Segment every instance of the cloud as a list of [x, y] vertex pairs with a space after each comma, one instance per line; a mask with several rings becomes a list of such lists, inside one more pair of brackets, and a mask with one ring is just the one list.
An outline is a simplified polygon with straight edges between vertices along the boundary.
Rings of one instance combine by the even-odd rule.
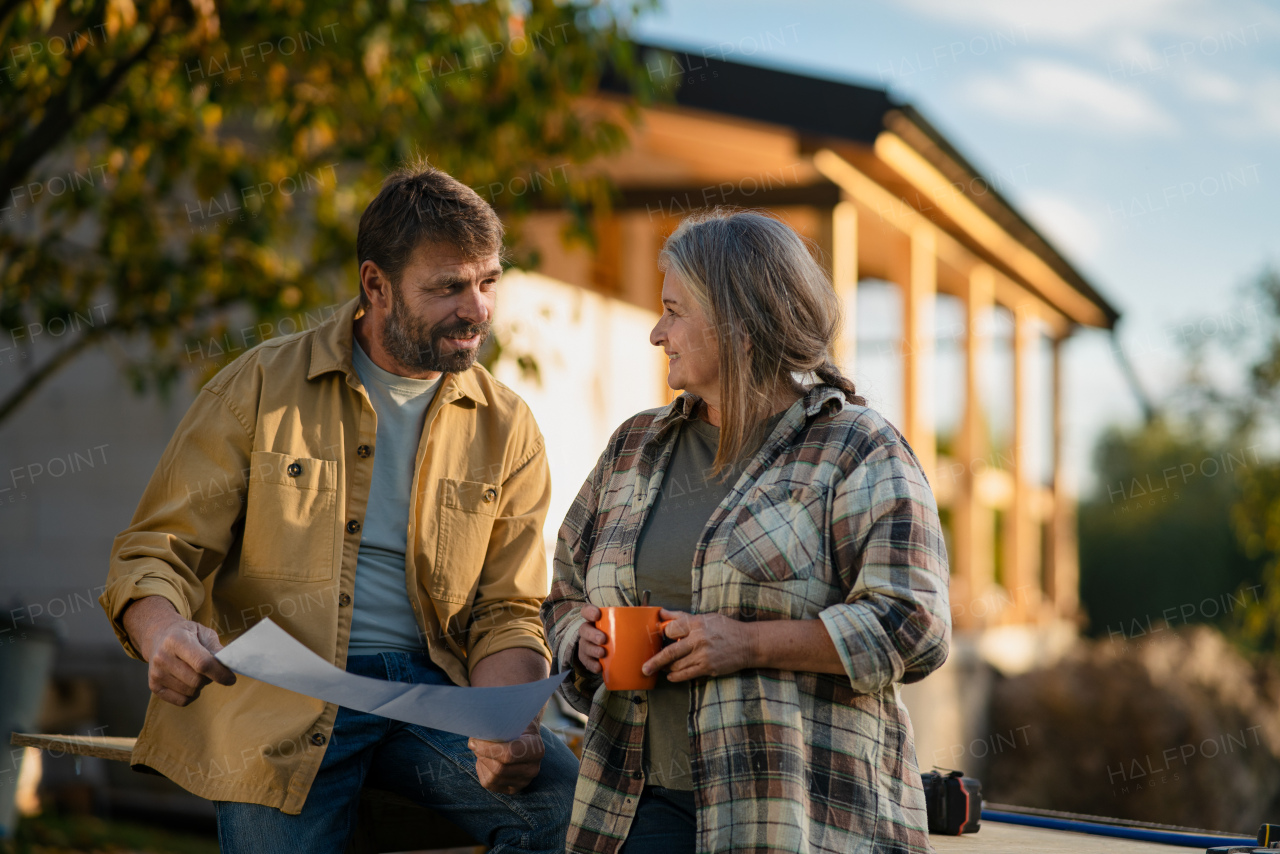
[[1054, 60], [1023, 60], [1007, 75], [982, 74], [971, 78], [961, 86], [961, 96], [976, 107], [1012, 120], [1081, 130], [1087, 133], [1098, 130], [1128, 136], [1173, 132], [1178, 128], [1174, 119], [1140, 90], [1114, 83], [1099, 74]]
[[1280, 76], [1273, 72], [1268, 72], [1243, 91], [1237, 102], [1239, 108], [1231, 114], [1220, 117], [1215, 123], [1218, 129], [1235, 138], [1254, 139], [1262, 137], [1280, 138]]
[[944, 19], [966, 25], [1021, 30], [1032, 40], [1082, 46], [1112, 39], [1122, 32], [1143, 33], [1205, 34], [1223, 25], [1224, 16], [1241, 14], [1241, 8], [1206, 0], [1074, 0], [1070, 2], [1028, 2], [1024, 0], [902, 0], [907, 6], [928, 17]]
[[1040, 230], [1049, 239], [1073, 261], [1088, 263], [1096, 258], [1103, 245], [1103, 234], [1093, 219], [1065, 197], [1055, 194], [1042, 192], [1031, 194], [1020, 200], [1019, 207]]
[[1224, 74], [1189, 66], [1175, 78], [1185, 95], [1193, 100], [1221, 104], [1231, 104], [1240, 102], [1244, 96], [1244, 92], [1234, 80]]

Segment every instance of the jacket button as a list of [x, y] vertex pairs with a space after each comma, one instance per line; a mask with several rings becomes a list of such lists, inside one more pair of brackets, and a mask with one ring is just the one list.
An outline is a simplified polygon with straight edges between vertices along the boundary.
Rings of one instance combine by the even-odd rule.
[[361, 444], [357, 449], [357, 455], [361, 458], [368, 458], [372, 453], [372, 448], [366, 444]]
[[352, 600], [350, 595], [346, 593], [342, 593], [338, 598], [339, 605], [344, 607], [350, 605]]
[[317, 746], [323, 746], [326, 742], [326, 738], [324, 734], [320, 733], [314, 733], [310, 739], [313, 744]]
[[483, 494], [483, 499], [485, 503], [492, 503], [496, 498], [496, 490], [492, 488], [487, 488]]
[[346, 529], [349, 534], [354, 534], [360, 531], [361, 525], [359, 521], [354, 519], [347, 522]]
[[302, 473], [302, 467], [296, 461], [287, 467], [287, 474], [292, 477], [299, 477]]
[[643, 697], [637, 696], [633, 698], [633, 703], [637, 705], [643, 704], [645, 701]]

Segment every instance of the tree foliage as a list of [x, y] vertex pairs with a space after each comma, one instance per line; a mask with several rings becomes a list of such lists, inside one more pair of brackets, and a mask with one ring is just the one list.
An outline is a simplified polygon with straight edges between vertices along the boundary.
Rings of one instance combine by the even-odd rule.
[[159, 0], [0, 0], [0, 33], [5, 75], [0, 93], [0, 328], [19, 347], [44, 340], [39, 364], [30, 358], [21, 381], [0, 398], [0, 422], [75, 355], [109, 338], [145, 339], [147, 346], [128, 349], [125, 366], [140, 388], [167, 386], [190, 369], [203, 381], [221, 366], [209, 342], [244, 339], [290, 315], [296, 319], [355, 294], [355, 223], [387, 172], [411, 157], [424, 156], [515, 215], [537, 203], [558, 203], [580, 214], [608, 196], [605, 184], [568, 168], [622, 147], [627, 134], [622, 122], [581, 110], [581, 97], [593, 92], [607, 63], [632, 80], [641, 100], [653, 92], [634, 64], [622, 21], [599, 0], [528, 0], [516, 14], [509, 0], [358, 0], [341, 3], [294, 0]]
[[1097, 635], [1121, 628], [1126, 638], [1163, 623], [1214, 622], [1228, 629], [1244, 647], [1274, 655], [1280, 647], [1280, 273], [1264, 269], [1224, 310], [1183, 327], [1184, 373], [1162, 405], [1164, 416], [1138, 429], [1113, 429], [1101, 439], [1094, 455], [1099, 487], [1095, 496], [1080, 506], [1081, 596]]
[[[1093, 636], [1141, 642], [1162, 625], [1176, 627], [1191, 623], [1224, 623], [1241, 609], [1240, 590], [1257, 584], [1260, 562], [1245, 551], [1234, 534], [1232, 508], [1240, 500], [1247, 469], [1261, 461], [1260, 449], [1238, 446], [1201, 434], [1189, 426], [1162, 418], [1133, 429], [1112, 428], [1100, 440], [1093, 455], [1099, 484], [1096, 494], [1079, 507], [1081, 598]], [[1256, 600], [1258, 590], [1248, 590], [1247, 601]]]

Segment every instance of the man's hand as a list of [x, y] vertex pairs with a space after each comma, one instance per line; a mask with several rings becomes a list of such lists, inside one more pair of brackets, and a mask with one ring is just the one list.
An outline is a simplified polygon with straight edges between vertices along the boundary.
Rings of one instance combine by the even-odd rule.
[[697, 615], [664, 609], [660, 610], [659, 619], [673, 621], [665, 630], [666, 637], [678, 640], [657, 653], [642, 666], [642, 670], [647, 676], [669, 665], [668, 679], [674, 683], [701, 677], [714, 677], [728, 675], [756, 665], [756, 635], [753, 624], [744, 623], [722, 615], [713, 613]]
[[[522, 790], [537, 776], [545, 750], [539, 727], [539, 714], [519, 738], [511, 742], [498, 742], [475, 738], [469, 739], [468, 746], [476, 756], [476, 770], [481, 785], [487, 790], [503, 794], [514, 794]], [[489, 655], [477, 662], [470, 675], [471, 686], [477, 687], [521, 684], [546, 678], [549, 670], [547, 659], [540, 653], [526, 648], [509, 648]]]
[[522, 735], [513, 742], [497, 742], [474, 738], [469, 739], [468, 746], [477, 756], [476, 769], [482, 788], [501, 794], [514, 794], [524, 789], [538, 775], [545, 748], [540, 733], [539, 724], [536, 720], [531, 722]]
[[162, 699], [177, 706], [186, 706], [199, 696], [204, 686], [213, 681], [231, 686], [236, 680], [235, 674], [215, 658], [214, 654], [223, 648], [214, 629], [183, 619], [169, 601], [160, 596], [149, 596], [131, 603], [123, 614], [122, 621], [134, 646], [149, 664], [148, 683], [152, 692]]
[[578, 655], [579, 660], [588, 671], [597, 675], [601, 673], [602, 667], [598, 660], [604, 655], [604, 645], [608, 639], [605, 633], [593, 625], [602, 615], [599, 608], [590, 604], [584, 604], [579, 614], [587, 621], [579, 626]]

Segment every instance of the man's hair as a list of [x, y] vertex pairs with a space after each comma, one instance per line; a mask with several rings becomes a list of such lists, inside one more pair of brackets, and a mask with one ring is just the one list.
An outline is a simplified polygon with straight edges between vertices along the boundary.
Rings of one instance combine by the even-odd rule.
[[[413, 252], [423, 243], [441, 243], [454, 247], [470, 260], [501, 253], [504, 230], [497, 213], [474, 190], [424, 161], [416, 161], [387, 176], [379, 193], [364, 211], [360, 219], [356, 246], [358, 262], [373, 261], [387, 274], [393, 286], [398, 285], [401, 275]], [[368, 308], [367, 295], [360, 287], [361, 304]]]

